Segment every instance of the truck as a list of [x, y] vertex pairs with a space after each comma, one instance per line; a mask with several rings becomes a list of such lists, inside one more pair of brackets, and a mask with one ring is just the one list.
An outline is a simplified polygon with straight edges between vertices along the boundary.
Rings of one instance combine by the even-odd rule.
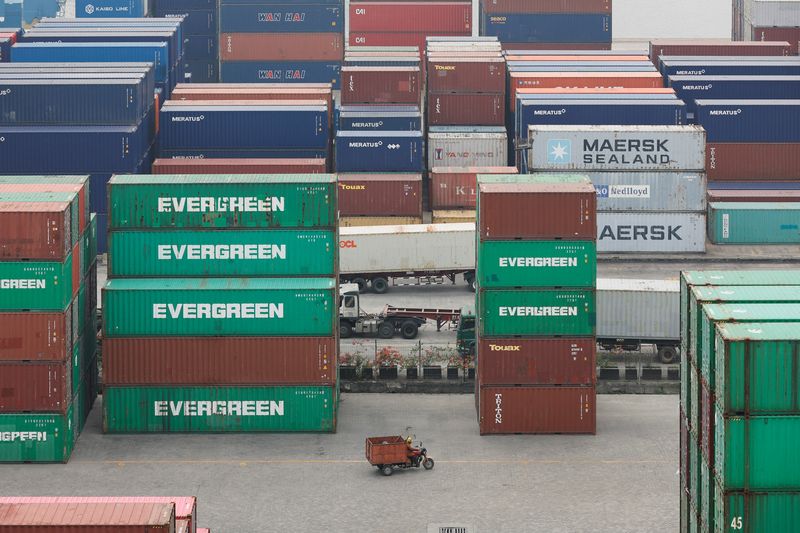
[[371, 289], [375, 293], [382, 294], [387, 292], [391, 286], [442, 284], [448, 282], [455, 284], [460, 274], [469, 288], [475, 291], [475, 223], [458, 223], [454, 224], [428, 224], [342, 227], [339, 231], [339, 252], [340, 284], [356, 284], [361, 292]]

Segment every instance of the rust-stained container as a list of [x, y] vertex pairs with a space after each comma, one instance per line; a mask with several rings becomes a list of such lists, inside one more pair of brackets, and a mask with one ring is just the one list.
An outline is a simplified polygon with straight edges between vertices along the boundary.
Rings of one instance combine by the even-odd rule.
[[708, 143], [706, 151], [706, 170], [709, 181], [741, 180], [745, 181], [768, 180], [796, 180], [800, 175], [800, 143]]
[[150, 338], [105, 338], [103, 345], [103, 379], [107, 385], [222, 385], [313, 384], [336, 384], [336, 341], [334, 337], [154, 337]]
[[[52, 182], [34, 183], [26, 180], [20, 183], [11, 183], [12, 177], [0, 178], [0, 193], [9, 192], [73, 192], [78, 195], [79, 215], [78, 227], [82, 233], [85, 230], [89, 222], [90, 213], [88, 180], [83, 181], [83, 183], [72, 183]], [[21, 178], [25, 180], [25, 176]]]
[[458, 224], [469, 223], [474, 224], [476, 220], [476, 210], [460, 210], [433, 210], [431, 220], [432, 224]]
[[399, 216], [422, 217], [422, 174], [340, 174], [338, 178], [338, 204], [340, 216]]
[[222, 158], [218, 159], [156, 159], [152, 166], [152, 174], [294, 174], [317, 174], [326, 172], [326, 161], [322, 159], [273, 159], [259, 158], [251, 159]]
[[349, 28], [351, 32], [393, 32], [397, 31], [416, 32], [429, 35], [438, 35], [442, 32], [465, 32], [470, 36], [472, 29], [472, 7], [471, 2], [427, 2], [423, 1], [409, 2], [351, 2], [349, 9]]
[[435, 167], [430, 172], [430, 201], [432, 210], [438, 210], [456, 208], [475, 208], [476, 204], [477, 174], [514, 174], [518, 172], [517, 167]]
[[479, 426], [481, 435], [494, 434], [552, 434], [556, 433], [575, 434], [594, 434], [596, 430], [596, 400], [595, 387], [550, 386], [480, 386], [479, 413]]
[[612, 0], [482, 0], [481, 6], [484, 13], [578, 13], [582, 14], [597, 13], [611, 13]]
[[72, 238], [70, 211], [71, 207], [70, 202], [0, 202], [0, 259], [34, 259], [63, 260], [70, 253]]
[[68, 358], [65, 362], [5, 362], [0, 365], [0, 413], [29, 412], [47, 412], [65, 414], [72, 396], [72, 359]]
[[505, 124], [505, 95], [500, 93], [475, 94], [463, 93], [444, 93], [440, 94], [428, 93], [427, 108], [429, 125], [446, 125], [483, 126], [494, 125], [501, 126]]
[[548, 239], [583, 240], [594, 241], [596, 237], [596, 191], [590, 183], [481, 183], [479, 187], [478, 215], [480, 240], [509, 240], [518, 239], [527, 240]]
[[788, 42], [783, 41], [773, 42], [733, 41], [722, 39], [658, 39], [650, 42], [649, 49], [649, 57], [657, 67], [660, 56], [784, 56], [791, 55], [791, 47]]
[[225, 61], [258, 61], [265, 60], [288, 61], [294, 60], [303, 61], [341, 61], [343, 57], [343, 35], [339, 33], [221, 33], [220, 38], [220, 60]]
[[432, 59], [430, 56], [427, 63], [427, 91], [438, 93], [454, 92], [463, 93], [495, 93], [504, 94], [506, 86], [506, 62], [502, 57], [476, 59], [465, 57], [449, 57]]
[[423, 220], [421, 216], [364, 216], [346, 217], [344, 216], [340, 218], [340, 226], [345, 227], [376, 226], [393, 225], [405, 225], [422, 224]]
[[50, 532], [113, 533], [175, 533], [175, 504], [161, 503], [39, 503], [12, 504], [0, 503], [0, 533]]
[[596, 381], [596, 343], [594, 338], [481, 338], [477, 351], [478, 371], [477, 378], [482, 385], [594, 385]]
[[403, 66], [346, 66], [341, 68], [341, 104], [376, 104], [380, 103], [411, 104], [420, 104], [421, 84], [420, 71], [417, 67]]
[[707, 192], [708, 203], [717, 202], [800, 202], [800, 190], [759, 189], [758, 190], [740, 189], [714, 189]]
[[8, 312], [0, 314], [0, 361], [63, 361], [68, 358], [72, 351], [73, 339], [77, 336], [73, 330], [77, 330], [77, 324], [73, 322], [73, 306], [66, 311], [57, 313]]
[[789, 43], [790, 47], [790, 55], [798, 55], [800, 44], [800, 27], [753, 27], [751, 31], [751, 40], [756, 41], [767, 41], [776, 42], [785, 41]]

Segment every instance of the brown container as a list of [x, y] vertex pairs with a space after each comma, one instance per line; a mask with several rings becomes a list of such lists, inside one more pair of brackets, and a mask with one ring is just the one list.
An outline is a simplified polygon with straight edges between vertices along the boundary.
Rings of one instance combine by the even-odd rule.
[[373, 104], [382, 103], [419, 104], [421, 87], [420, 70], [415, 67], [350, 66], [341, 68], [341, 100], [343, 104]]
[[175, 533], [175, 504], [155, 503], [24, 503], [0, 503], [0, 533], [62, 532], [67, 533]]
[[264, 60], [283, 61], [291, 60], [306, 61], [341, 61], [343, 57], [343, 33], [221, 33], [220, 38], [220, 60], [225, 61], [260, 61]]
[[501, 126], [505, 124], [505, 95], [500, 93], [492, 94], [472, 94], [456, 93], [440, 94], [428, 93], [428, 120], [430, 125], [471, 125], [475, 126], [490, 125], [496, 125]]
[[70, 204], [66, 202], [0, 202], [0, 259], [8, 260], [21, 259], [64, 260], [71, 250], [72, 234], [71, 229]]
[[478, 347], [478, 379], [482, 385], [594, 385], [596, 380], [596, 343], [594, 338], [525, 338], [491, 339], [481, 338]]
[[152, 174], [291, 174], [295, 173], [304, 174], [326, 173], [326, 161], [322, 159], [229, 159], [221, 158], [219, 159], [156, 159], [152, 166]]
[[607, 50], [611, 50], [611, 42], [593, 43], [551, 43], [507, 42], [501, 42], [502, 49], [511, 51], [520, 50], [596, 50], [600, 51]]
[[654, 64], [658, 65], [659, 56], [782, 56], [791, 55], [791, 47], [788, 42], [773, 42], [733, 41], [722, 39], [660, 39], [649, 42], [649, 55]]
[[0, 361], [64, 361], [71, 355], [74, 335], [73, 331], [73, 306], [63, 313], [36, 313], [24, 312], [16, 313], [8, 312], [0, 314]]
[[582, 13], [587, 14], [598, 13], [602, 14], [611, 13], [612, 0], [484, 0], [481, 4], [484, 13]]
[[594, 434], [596, 430], [596, 400], [595, 387], [579, 387], [563, 386], [559, 387], [535, 386], [480, 386], [479, 413], [479, 427], [481, 435], [494, 434]]
[[0, 413], [27, 412], [50, 412], [65, 413], [71, 397], [72, 383], [72, 359], [68, 357], [67, 362], [46, 363], [40, 362], [8, 362], [0, 364]]
[[716, 202], [800, 202], [800, 190], [752, 190], [717, 189], [713, 190], [709, 190], [707, 196], [709, 203]]
[[267, 105], [280, 106], [311, 106], [315, 107], [324, 106], [328, 103], [323, 99], [302, 99], [280, 98], [270, 99], [260, 99], [252, 100], [244, 99], [222, 100], [171, 100], [167, 102], [169, 105], [179, 107], [183, 106], [188, 107], [200, 105], [211, 106], [254, 106], [259, 105], [263, 106]]
[[405, 225], [422, 224], [423, 220], [422, 217], [396, 216], [367, 216], [345, 217], [340, 217], [340, 226], [345, 227], [375, 226], [398, 225]]
[[800, 143], [708, 143], [706, 150], [706, 170], [709, 181], [741, 180], [746, 181], [771, 180], [797, 180], [800, 176]]
[[85, 230], [89, 221], [90, 213], [88, 184], [88, 180], [82, 184], [54, 183], [44, 183], [38, 184], [28, 183], [22, 184], [4, 183], [0, 183], [0, 193], [11, 192], [15, 193], [32, 192], [73, 192], [78, 195], [79, 209], [79, 228], [82, 233]]
[[332, 84], [323, 82], [309, 83], [292, 83], [290, 84], [275, 82], [273, 83], [260, 83], [256, 84], [250, 83], [182, 83], [176, 84], [176, 90], [190, 89], [205, 90], [253, 89], [272, 88], [277, 88], [284, 89], [288, 86], [300, 89], [322, 89], [332, 90]]
[[104, 382], [109, 385], [190, 385], [319, 384], [334, 384], [336, 380], [336, 350], [335, 339], [331, 337], [154, 337], [150, 338], [105, 338], [103, 345]]
[[418, 174], [364, 174], [340, 174], [338, 180], [339, 189], [338, 198], [338, 204], [341, 216], [399, 216], [422, 217], [422, 176]]
[[[406, 46], [413, 46], [418, 48], [423, 53], [426, 47], [426, 39], [428, 35], [434, 35], [434, 33], [428, 32], [397, 32], [367, 31], [356, 31], [351, 28], [348, 38], [348, 43], [351, 49], [357, 51], [359, 46], [383, 46], [387, 47]], [[435, 36], [470, 36], [472, 32], [440, 32], [436, 31]]]
[[495, 93], [504, 94], [506, 81], [506, 64], [503, 58], [489, 58], [481, 59], [452, 57], [442, 58], [434, 58], [430, 56], [427, 63], [427, 87], [429, 92], [444, 93], [450, 92], [457, 93]]
[[629, 62], [649, 61], [648, 55], [622, 55], [618, 56], [594, 55], [536, 55], [514, 54], [506, 54], [506, 62], [518, 61], [533, 62], [541, 62], [545, 63], [552, 62], [564, 63], [575, 62], [606, 62], [611, 61], [618, 62], [631, 61]]
[[516, 167], [439, 167], [431, 170], [429, 175], [430, 179], [430, 203], [433, 210], [456, 208], [475, 208], [476, 204], [477, 174], [518, 174]]
[[751, 40], [756, 41], [769, 41], [773, 42], [785, 41], [789, 43], [790, 47], [790, 55], [798, 55], [798, 48], [800, 45], [800, 27], [752, 27], [752, 33]]
[[480, 198], [478, 219], [481, 240], [536, 240], [540, 239], [555, 240], [583, 240], [594, 241], [596, 237], [596, 191], [592, 185], [579, 183], [565, 184], [532, 183], [516, 184], [496, 183], [488, 184], [479, 185]]

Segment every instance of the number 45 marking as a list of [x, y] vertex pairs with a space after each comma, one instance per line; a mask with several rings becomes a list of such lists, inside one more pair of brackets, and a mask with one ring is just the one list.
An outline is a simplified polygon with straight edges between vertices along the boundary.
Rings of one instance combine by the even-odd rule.
[[741, 516], [737, 516], [739, 517], [734, 517], [730, 525], [731, 529], [738, 530], [742, 530], [743, 528], [743, 521]]

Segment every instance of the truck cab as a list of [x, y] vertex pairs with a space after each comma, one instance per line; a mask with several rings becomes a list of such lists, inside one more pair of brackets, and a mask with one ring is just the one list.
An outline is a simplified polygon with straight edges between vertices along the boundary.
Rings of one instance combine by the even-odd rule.
[[476, 317], [474, 309], [470, 307], [464, 307], [461, 310], [457, 331], [456, 344], [459, 354], [463, 357], [475, 355], [476, 335]]

